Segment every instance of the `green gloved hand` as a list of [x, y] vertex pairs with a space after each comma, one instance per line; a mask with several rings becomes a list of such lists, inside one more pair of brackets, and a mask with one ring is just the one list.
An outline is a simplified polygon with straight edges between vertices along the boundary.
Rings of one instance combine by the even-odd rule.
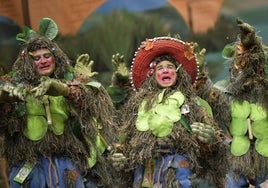
[[175, 34], [174, 33], [173, 38], [175, 38], [181, 40], [181, 37], [179, 33]]
[[205, 68], [206, 64], [205, 56], [206, 52], [206, 50], [204, 47], [201, 51], [200, 50], [198, 54], [197, 52], [197, 59], [199, 63], [200, 71], [202, 71], [202, 73]]
[[247, 50], [251, 48], [253, 46], [257, 44], [257, 45], [261, 45], [261, 39], [257, 36], [256, 35], [254, 27], [250, 25], [249, 24], [244, 22], [240, 19], [237, 19], [237, 24], [240, 30], [240, 34], [241, 42], [245, 50]]
[[114, 153], [108, 158], [111, 160], [111, 161], [114, 168], [118, 171], [123, 170], [126, 166], [128, 161], [127, 157], [123, 156], [125, 155], [121, 153], [116, 153], [118, 152]]
[[198, 62], [199, 62], [199, 71], [201, 74], [204, 73], [206, 64], [205, 53], [206, 55], [206, 50], [207, 49], [203, 48], [200, 50], [198, 43], [194, 42], [191, 42], [191, 46], [192, 45], [194, 49], [194, 53], [196, 54]]
[[194, 123], [190, 125], [191, 129], [192, 129], [192, 133], [196, 135], [198, 139], [204, 143], [211, 143], [215, 135], [215, 131], [214, 129], [211, 125], [198, 122], [194, 122]]
[[75, 67], [74, 67], [77, 74], [82, 75], [86, 77], [90, 78], [98, 74], [98, 72], [92, 72], [92, 66], [94, 63], [94, 61], [92, 60], [90, 60], [90, 58], [89, 54], [82, 54], [77, 58]]
[[[24, 101], [26, 94], [26, 89], [21, 87], [17, 87], [13, 85], [10, 83], [7, 82], [2, 85], [1, 85], [0, 89], [5, 92], [8, 93], [8, 97], [15, 98], [17, 98], [23, 101]], [[1, 92], [2, 94], [0, 95], [5, 95], [3, 94], [5, 93]]]
[[53, 96], [68, 96], [69, 92], [69, 86], [68, 88], [67, 84], [63, 83], [59, 80], [54, 79], [47, 77], [42, 77], [41, 79], [41, 83], [36, 87], [31, 90], [31, 92], [33, 92], [35, 97], [39, 97], [45, 95], [45, 94]]
[[113, 55], [112, 58], [112, 62], [114, 71], [114, 75], [119, 79], [128, 79], [130, 74], [128, 69], [127, 69], [125, 61], [124, 56], [119, 54], [118, 52], [117, 54]]

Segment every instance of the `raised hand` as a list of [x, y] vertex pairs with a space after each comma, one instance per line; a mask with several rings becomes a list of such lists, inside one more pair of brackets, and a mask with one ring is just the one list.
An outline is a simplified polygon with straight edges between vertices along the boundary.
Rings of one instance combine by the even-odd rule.
[[92, 72], [92, 67], [94, 63], [94, 61], [92, 60], [90, 60], [90, 58], [89, 54], [82, 54], [77, 58], [75, 67], [74, 67], [77, 74], [80, 75], [84, 75], [82, 76], [90, 78], [98, 74], [98, 72]]
[[254, 45], [258, 44], [258, 45], [262, 44], [260, 42], [260, 38], [256, 36], [256, 34], [253, 26], [249, 25], [249, 24], [244, 22], [240, 19], [237, 19], [237, 24], [240, 29], [240, 36], [242, 44], [245, 50], [249, 49]]
[[194, 42], [191, 42], [191, 46], [192, 45], [194, 49], [194, 53], [196, 54], [199, 65], [199, 69], [200, 73], [203, 73], [205, 69], [206, 63], [205, 57], [206, 51], [206, 50], [207, 49], [203, 48], [200, 50], [198, 43]]
[[129, 76], [129, 71], [127, 67], [126, 66], [124, 56], [119, 54], [119, 53], [112, 55], [112, 62], [114, 71], [114, 75], [119, 79], [128, 78]]

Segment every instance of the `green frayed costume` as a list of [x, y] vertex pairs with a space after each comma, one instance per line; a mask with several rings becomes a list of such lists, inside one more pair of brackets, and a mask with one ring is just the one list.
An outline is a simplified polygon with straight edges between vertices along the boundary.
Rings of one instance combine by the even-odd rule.
[[[71, 159], [86, 178], [88, 173], [100, 185], [104, 187], [113, 187], [116, 181], [115, 175], [107, 158], [109, 151], [116, 140], [116, 125], [114, 121], [114, 108], [109, 96], [104, 87], [90, 78], [85, 81], [81, 76], [77, 74], [66, 54], [61, 50], [57, 44], [46, 37], [36, 35], [28, 40], [21, 46], [21, 50], [18, 57], [13, 66], [13, 70], [7, 75], [1, 77], [1, 89], [6, 85], [9, 85], [24, 92], [24, 100], [8, 96], [8, 94], [1, 90], [1, 120], [0, 133], [5, 136], [4, 155], [8, 162], [10, 169], [13, 165], [17, 165], [24, 161], [33, 166], [36, 164], [41, 157], [51, 157], [56, 156], [67, 157]], [[50, 50], [55, 59], [56, 68], [50, 77], [41, 77], [36, 70], [31, 56], [31, 52], [44, 48]], [[43, 82], [43, 81], [52, 80], [56, 87], [45, 95], [37, 98], [32, 95], [31, 90]], [[73, 182], [66, 182], [69, 186]]]

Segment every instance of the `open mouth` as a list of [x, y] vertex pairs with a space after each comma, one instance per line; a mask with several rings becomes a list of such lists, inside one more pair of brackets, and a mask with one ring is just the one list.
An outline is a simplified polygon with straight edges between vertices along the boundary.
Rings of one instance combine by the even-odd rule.
[[172, 79], [168, 76], [163, 76], [162, 79], [162, 81], [170, 81]]

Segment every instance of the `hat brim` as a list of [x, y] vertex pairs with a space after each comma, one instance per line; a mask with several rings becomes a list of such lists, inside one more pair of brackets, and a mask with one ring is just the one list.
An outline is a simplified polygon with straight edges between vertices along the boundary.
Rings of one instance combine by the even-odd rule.
[[198, 74], [198, 62], [192, 48], [191, 49], [190, 45], [178, 39], [169, 37], [160, 37], [156, 38], [147, 40], [147, 42], [152, 42], [151, 47], [147, 49], [145, 48], [139, 48], [135, 55], [133, 59], [131, 71], [132, 77], [132, 84], [136, 90], [140, 87], [145, 80], [148, 72], [150, 68], [150, 63], [157, 57], [164, 54], [171, 55], [187, 72], [190, 75], [192, 84], [194, 84], [197, 78]]

